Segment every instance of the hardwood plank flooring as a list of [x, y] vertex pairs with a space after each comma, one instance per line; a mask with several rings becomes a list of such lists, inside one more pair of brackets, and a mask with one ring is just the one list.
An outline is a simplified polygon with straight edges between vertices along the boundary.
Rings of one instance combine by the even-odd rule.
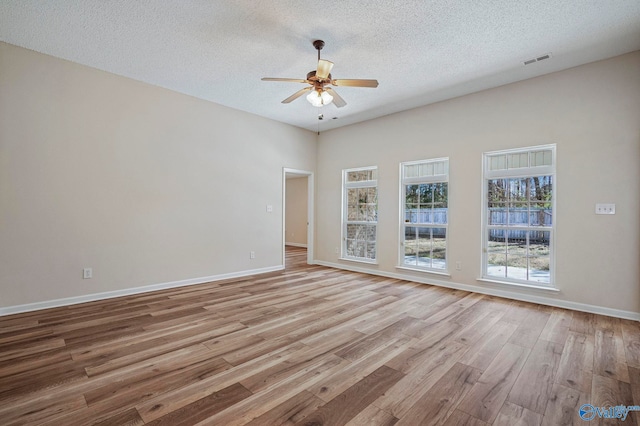
[[582, 421], [579, 417], [579, 407], [583, 404], [589, 402], [590, 394], [586, 394], [568, 387], [554, 383], [546, 408], [544, 418], [542, 424], [544, 426], [569, 425], [582, 423]]
[[314, 395], [305, 390], [297, 394], [276, 407], [255, 418], [247, 424], [252, 426], [269, 425], [277, 424], [282, 425], [286, 424], [291, 425], [306, 417], [325, 402]]
[[595, 338], [594, 334], [589, 335], [578, 333], [570, 332], [565, 342], [563, 352], [561, 356], [559, 368], [555, 377], [555, 382], [575, 389], [581, 391], [590, 392], [592, 380], [592, 375], [594, 360], [594, 342]]
[[513, 404], [509, 402], [505, 402], [497, 416], [493, 424], [495, 426], [540, 426], [542, 419], [542, 415], [531, 411], [523, 407]]
[[488, 423], [493, 423], [514, 384], [531, 350], [514, 344], [506, 343], [466, 396], [461, 402], [458, 409]]
[[510, 402], [537, 413], [544, 414], [549, 397], [553, 384], [553, 378], [556, 373], [560, 358], [562, 348], [559, 344], [541, 340], [538, 340], [517, 379], [508, 397]]
[[[306, 249], [287, 247], [284, 271], [0, 317], [0, 422], [4, 425], [369, 425], [581, 425], [578, 409], [582, 405], [640, 405], [640, 323], [511, 300], [306, 264]], [[640, 413], [631, 413], [624, 424], [636, 424]], [[611, 420], [594, 419], [593, 424], [619, 424]]]

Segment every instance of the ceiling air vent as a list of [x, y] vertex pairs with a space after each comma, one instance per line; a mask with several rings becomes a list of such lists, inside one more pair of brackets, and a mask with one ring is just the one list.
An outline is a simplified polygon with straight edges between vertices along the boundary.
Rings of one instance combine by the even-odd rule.
[[550, 53], [534, 58], [523, 61], [524, 66], [525, 65], [528, 65], [541, 61], [548, 59], [551, 57], [551, 53]]

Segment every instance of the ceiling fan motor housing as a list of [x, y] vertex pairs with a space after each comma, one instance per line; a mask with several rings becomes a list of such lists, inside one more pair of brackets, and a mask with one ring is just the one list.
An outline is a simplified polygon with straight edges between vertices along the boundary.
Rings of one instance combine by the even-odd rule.
[[311, 71], [307, 74], [306, 79], [310, 81], [322, 83], [326, 83], [330, 82], [332, 78], [331, 73], [330, 75], [329, 73], [327, 77], [323, 79], [316, 77], [316, 70], [312, 70], [314, 71]]

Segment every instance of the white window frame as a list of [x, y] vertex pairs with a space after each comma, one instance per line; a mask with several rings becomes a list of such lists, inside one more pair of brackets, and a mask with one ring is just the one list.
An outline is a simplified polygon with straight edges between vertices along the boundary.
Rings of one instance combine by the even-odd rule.
[[[368, 166], [364, 167], [345, 169], [342, 172], [342, 187], [341, 238], [341, 250], [340, 259], [371, 264], [377, 264], [378, 247], [377, 242], [378, 221], [377, 202], [376, 203], [376, 221], [361, 221], [348, 219], [348, 190], [358, 188], [370, 188], [372, 187], [376, 189], [376, 201], [378, 196], [377, 174], [378, 170], [378, 166]], [[371, 258], [352, 256], [348, 255], [347, 246], [347, 227], [352, 224], [357, 225], [367, 225], [375, 227], [375, 258]], [[349, 182], [347, 178], [348, 174], [352, 172], [358, 172], [361, 171], [376, 171], [376, 179]]]
[[[480, 281], [547, 290], [558, 291], [555, 279], [555, 260], [556, 220], [557, 181], [556, 164], [556, 144], [543, 145], [489, 152], [483, 153], [482, 199], [481, 218], [482, 222], [481, 231], [482, 256]], [[492, 179], [527, 178], [537, 177], [540, 176], [552, 176], [551, 226], [513, 226], [489, 225], [488, 220], [489, 209], [488, 204], [488, 181]], [[534, 231], [550, 231], [549, 253], [549, 283], [488, 275], [488, 235], [490, 229], [500, 229]], [[503, 155], [531, 153], [538, 151], [551, 151], [552, 156], [550, 165], [535, 166], [519, 167], [496, 170], [490, 170], [489, 163], [491, 158]]]
[[[430, 159], [404, 162], [400, 163], [400, 188], [399, 192], [400, 196], [399, 231], [398, 238], [399, 244], [397, 269], [404, 269], [413, 270], [449, 276], [448, 248], [449, 230], [449, 215], [447, 211], [447, 224], [413, 223], [405, 224], [406, 190], [406, 186], [413, 184], [447, 183], [447, 209], [449, 209], [449, 192], [450, 188], [449, 181], [449, 158], [446, 157]], [[405, 250], [404, 239], [406, 226], [416, 227], [441, 228], [445, 228], [445, 268], [437, 268], [415, 265], [409, 265], [404, 263], [405, 255]], [[443, 174], [435, 174], [430, 176], [410, 177], [405, 177], [405, 166], [434, 164], [446, 162], [445, 169]]]

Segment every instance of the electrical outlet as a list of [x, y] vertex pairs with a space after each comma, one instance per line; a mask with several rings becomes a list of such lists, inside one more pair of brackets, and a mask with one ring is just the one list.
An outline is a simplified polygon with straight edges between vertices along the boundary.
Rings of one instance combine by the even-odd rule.
[[273, 206], [271, 205], [267, 205], [266, 207], [266, 211], [269, 213], [273, 212]]
[[597, 203], [595, 209], [595, 213], [599, 215], [614, 215], [615, 213], [615, 204], [607, 204]]
[[339, 254], [339, 249], [337, 246], [335, 249], [335, 254]]
[[256, 256], [255, 251], [250, 251], [250, 259], [255, 259]]
[[462, 262], [460, 261], [456, 261], [455, 264], [455, 269], [459, 271], [463, 270], [462, 269]]
[[92, 277], [92, 268], [84, 268], [83, 271], [83, 279], [91, 279]]

